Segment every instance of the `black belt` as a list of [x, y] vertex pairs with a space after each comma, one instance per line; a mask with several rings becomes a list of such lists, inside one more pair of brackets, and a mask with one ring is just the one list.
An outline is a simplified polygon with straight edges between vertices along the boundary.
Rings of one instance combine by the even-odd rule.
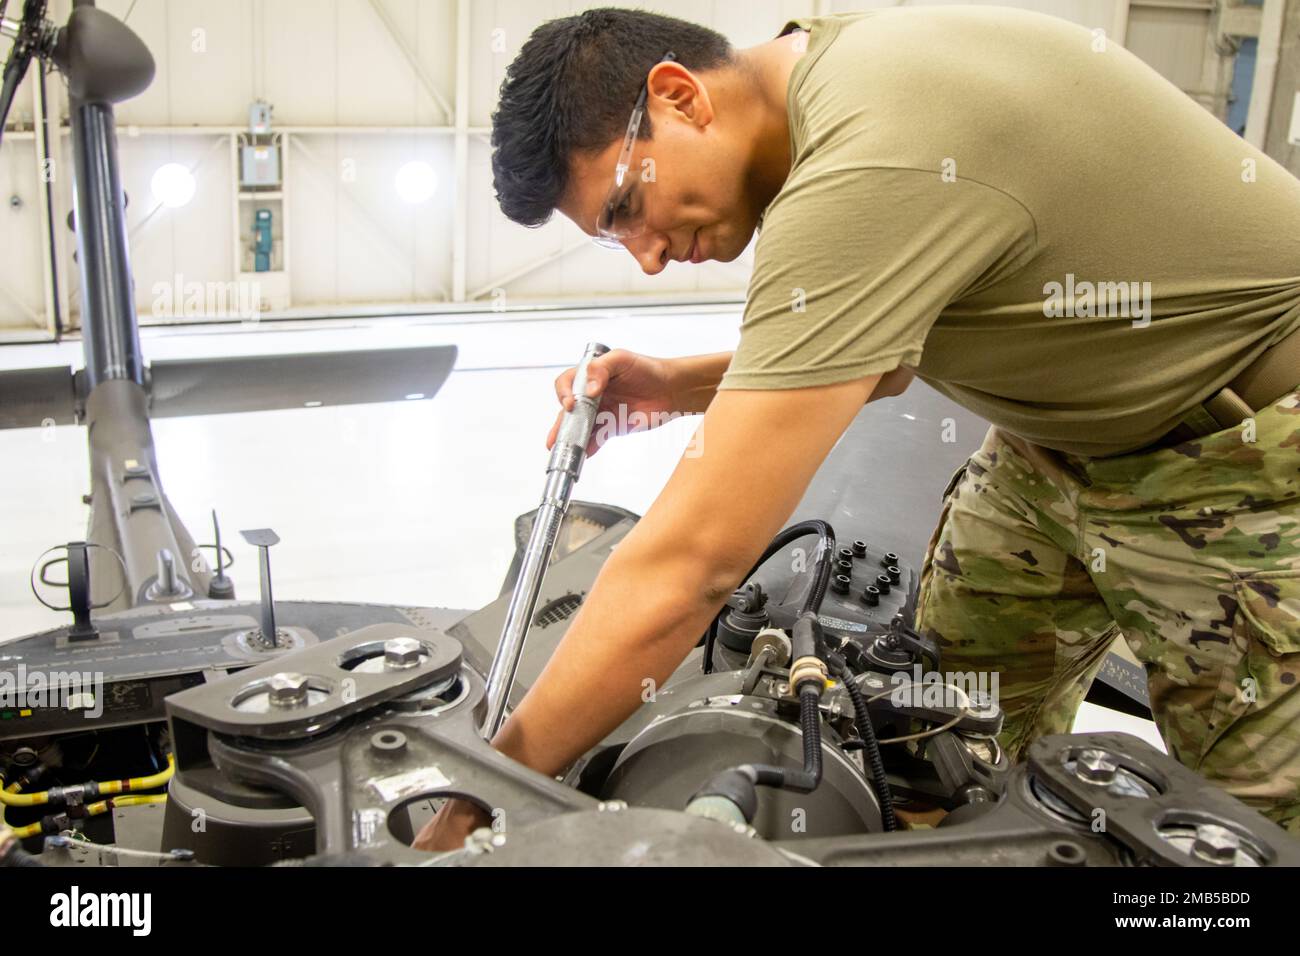
[[1180, 423], [1163, 436], [1144, 448], [1127, 454], [1139, 454], [1189, 442], [1225, 429], [1241, 426], [1242, 422], [1300, 384], [1300, 329], [1296, 329], [1280, 342], [1270, 347], [1226, 386], [1186, 414]]

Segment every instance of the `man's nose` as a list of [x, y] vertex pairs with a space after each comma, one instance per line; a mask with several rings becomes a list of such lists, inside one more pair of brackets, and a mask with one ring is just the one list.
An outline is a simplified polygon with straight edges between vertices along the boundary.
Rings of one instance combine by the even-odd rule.
[[664, 270], [669, 259], [669, 244], [664, 234], [648, 232], [634, 238], [623, 241], [624, 246], [633, 256], [647, 275], [655, 275]]

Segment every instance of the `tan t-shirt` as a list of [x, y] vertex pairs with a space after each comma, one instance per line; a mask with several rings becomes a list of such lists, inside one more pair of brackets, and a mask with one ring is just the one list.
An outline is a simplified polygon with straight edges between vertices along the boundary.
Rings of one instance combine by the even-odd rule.
[[846, 381], [904, 366], [965, 407], [1034, 442], [1077, 454], [1103, 456], [1140, 447], [1162, 435], [1300, 322], [1300, 182], [1131, 54], [1081, 27], [1044, 15], [993, 7], [897, 8], [794, 21], [781, 32], [809, 28], [808, 50], [795, 67], [787, 91], [793, 167], [782, 189], [765, 211], [737, 350], [720, 388], [781, 389]]

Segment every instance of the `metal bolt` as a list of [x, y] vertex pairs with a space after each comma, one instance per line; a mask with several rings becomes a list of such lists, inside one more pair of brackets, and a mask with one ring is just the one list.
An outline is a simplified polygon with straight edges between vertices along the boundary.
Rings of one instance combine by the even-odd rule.
[[1197, 826], [1192, 852], [1198, 858], [1217, 865], [1234, 865], [1241, 844], [1241, 838], [1234, 832], [1222, 826], [1214, 824], [1202, 824]]
[[1094, 749], [1080, 751], [1076, 759], [1075, 773], [1082, 780], [1096, 784], [1108, 784], [1113, 781], [1119, 768], [1117, 761], [1106, 751]]
[[403, 752], [407, 745], [407, 738], [401, 731], [389, 729], [375, 733], [371, 739], [371, 747], [382, 754], [394, 754]]
[[404, 669], [418, 666], [422, 657], [423, 647], [419, 641], [408, 637], [387, 639], [384, 643], [385, 666], [391, 669]]
[[297, 673], [280, 672], [274, 675], [266, 681], [270, 704], [277, 707], [289, 708], [302, 706], [307, 703], [309, 690], [309, 680], [307, 676]]

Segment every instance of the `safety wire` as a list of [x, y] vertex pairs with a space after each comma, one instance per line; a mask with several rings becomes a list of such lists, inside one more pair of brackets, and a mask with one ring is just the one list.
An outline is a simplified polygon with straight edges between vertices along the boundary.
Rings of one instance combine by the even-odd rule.
[[188, 849], [178, 849], [170, 851], [152, 851], [121, 847], [115, 844], [99, 844], [89, 840], [82, 833], [75, 831], [63, 831], [59, 835], [48, 837], [44, 846], [66, 849], [83, 848], [110, 852], [115, 856], [162, 862], [193, 862], [194, 856], [193, 851]]
[[[915, 733], [877, 740], [878, 745], [904, 743], [928, 738], [942, 733], [954, 727], [973, 712], [970, 708], [971, 701], [969, 696], [961, 687], [948, 683], [928, 685], [931, 686], [940, 686], [954, 690], [961, 695], [962, 701], [959, 713], [944, 724]], [[907, 688], [926, 686], [916, 682], [910, 682], [905, 685], [887, 690], [867, 698], [866, 703], [869, 704]]]

